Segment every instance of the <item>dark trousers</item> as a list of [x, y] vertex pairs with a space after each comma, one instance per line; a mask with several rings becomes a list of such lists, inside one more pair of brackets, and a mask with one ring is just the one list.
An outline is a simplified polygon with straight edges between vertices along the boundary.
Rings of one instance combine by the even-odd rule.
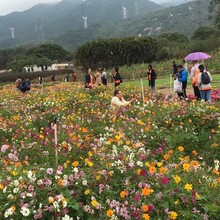
[[194, 92], [194, 94], [197, 100], [200, 100], [201, 98], [200, 91], [198, 87], [199, 86], [193, 86]]
[[182, 82], [182, 90], [183, 92], [181, 93], [177, 93], [179, 97], [187, 98], [186, 92], [187, 82], [186, 80], [186, 82]]
[[107, 85], [107, 79], [103, 79], [103, 81], [102, 79], [103, 85]]

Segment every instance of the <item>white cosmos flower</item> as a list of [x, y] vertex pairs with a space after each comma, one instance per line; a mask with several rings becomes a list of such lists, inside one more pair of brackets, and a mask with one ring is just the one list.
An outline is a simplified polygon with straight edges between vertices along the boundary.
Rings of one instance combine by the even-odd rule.
[[83, 180], [82, 183], [84, 186], [87, 185], [87, 180]]
[[64, 215], [66, 216], [62, 217], [62, 220], [73, 220], [73, 218], [66, 214]]
[[28, 208], [24, 207], [22, 207], [20, 212], [21, 212], [22, 215], [26, 217], [30, 215], [30, 210]]
[[14, 192], [15, 194], [19, 192], [19, 188], [14, 188], [13, 190], [13, 194]]

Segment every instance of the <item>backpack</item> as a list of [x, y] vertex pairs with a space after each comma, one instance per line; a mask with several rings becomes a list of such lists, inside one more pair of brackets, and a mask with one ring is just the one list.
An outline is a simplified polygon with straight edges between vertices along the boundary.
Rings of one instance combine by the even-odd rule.
[[210, 78], [207, 72], [203, 72], [201, 76], [201, 80], [202, 84], [206, 85], [210, 83]]

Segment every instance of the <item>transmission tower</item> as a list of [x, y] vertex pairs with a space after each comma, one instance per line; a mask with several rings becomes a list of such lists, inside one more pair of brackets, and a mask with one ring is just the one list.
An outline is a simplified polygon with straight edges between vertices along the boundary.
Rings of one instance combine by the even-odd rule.
[[41, 18], [37, 18], [35, 26], [35, 32], [37, 32], [37, 34], [39, 37], [40, 42], [45, 42], [46, 38], [45, 37], [44, 29], [43, 22]]
[[128, 14], [127, 8], [123, 6], [122, 5], [123, 18], [123, 19], [127, 19], [128, 18], [127, 14]]
[[15, 39], [15, 28], [14, 27], [10, 27], [11, 34], [10, 37], [11, 39]]
[[135, 2], [134, 4], [135, 12], [135, 16], [139, 16], [139, 7], [138, 2]]

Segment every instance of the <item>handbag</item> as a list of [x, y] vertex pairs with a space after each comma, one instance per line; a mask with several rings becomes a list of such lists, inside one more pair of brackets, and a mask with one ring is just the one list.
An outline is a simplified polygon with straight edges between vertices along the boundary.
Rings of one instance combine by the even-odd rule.
[[182, 82], [181, 82], [177, 79], [175, 80], [174, 81], [174, 92], [177, 93], [182, 93]]

